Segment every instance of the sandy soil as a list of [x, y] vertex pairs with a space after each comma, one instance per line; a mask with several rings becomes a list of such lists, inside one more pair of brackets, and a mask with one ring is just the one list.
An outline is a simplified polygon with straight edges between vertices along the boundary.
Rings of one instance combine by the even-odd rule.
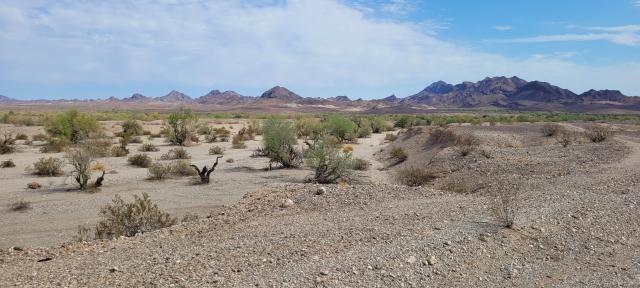
[[[216, 145], [225, 148], [225, 153], [212, 177], [210, 185], [193, 185], [194, 179], [190, 177], [155, 181], [147, 181], [147, 169], [134, 167], [127, 163], [127, 157], [117, 157], [99, 158], [98, 162], [103, 163], [108, 171], [117, 171], [117, 174], [106, 174], [104, 185], [99, 193], [88, 193], [74, 190], [73, 179], [66, 177], [42, 177], [31, 175], [25, 170], [41, 157], [62, 157], [64, 153], [50, 154], [39, 153], [38, 146], [19, 145], [19, 152], [7, 155], [0, 155], [0, 160], [12, 159], [17, 167], [0, 169], [0, 249], [14, 246], [31, 247], [59, 245], [72, 240], [77, 233], [78, 224], [92, 226], [97, 222], [99, 208], [110, 202], [117, 193], [125, 199], [131, 199], [131, 195], [147, 192], [162, 209], [180, 218], [188, 213], [203, 216], [207, 215], [213, 207], [235, 202], [247, 193], [252, 192], [268, 183], [302, 183], [312, 172], [305, 169], [277, 169], [265, 171], [268, 162], [266, 158], [251, 158], [253, 151], [261, 145], [260, 135], [255, 140], [246, 142], [247, 149], [231, 149], [231, 142], [213, 143], [203, 143], [186, 148], [192, 157], [190, 162], [199, 166], [212, 164], [216, 157], [208, 154], [209, 147]], [[353, 144], [355, 156], [371, 160], [374, 168], [368, 171], [359, 173], [363, 182], [386, 182], [385, 173], [375, 169], [382, 165], [371, 158], [373, 151], [385, 145], [382, 134], [375, 134], [371, 138], [361, 139], [359, 144]], [[154, 160], [175, 146], [168, 146], [162, 138], [144, 138], [146, 142], [155, 143], [161, 150], [157, 152], [147, 152]], [[231, 124], [221, 124], [221, 120], [210, 120], [210, 126], [215, 127], [225, 126], [235, 132], [242, 128], [244, 124], [237, 121], [223, 121]], [[8, 208], [10, 204], [21, 199], [30, 202], [32, 209], [21, 212], [13, 212]], [[44, 132], [42, 127], [4, 127], [13, 131], [33, 135]], [[108, 131], [113, 132], [119, 131], [119, 121], [105, 121], [100, 124]], [[156, 134], [161, 128], [161, 122], [146, 123], [144, 128]], [[26, 189], [27, 184], [34, 181], [40, 183], [44, 187], [36, 190]], [[143, 144], [129, 144], [130, 155], [138, 153], [138, 148]], [[233, 163], [225, 162], [229, 158], [234, 159]]]

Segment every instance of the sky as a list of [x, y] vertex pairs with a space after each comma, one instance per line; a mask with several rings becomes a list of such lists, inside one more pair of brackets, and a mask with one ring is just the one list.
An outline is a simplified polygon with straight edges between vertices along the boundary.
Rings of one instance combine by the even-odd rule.
[[480, 80], [488, 76], [517, 76], [527, 80], [545, 81], [581, 93], [589, 89], [617, 89], [628, 95], [640, 96], [640, 0], [577, 0], [495, 1], [447, 0], [436, 1], [392, 0], [224, 0], [213, 1], [191, 0], [57, 0], [2, 0], [0, 4], [0, 94], [18, 99], [34, 99], [127, 97], [134, 93], [160, 97], [175, 89], [196, 98], [214, 89], [235, 91], [244, 95], [258, 95], [278, 84], [304, 96], [329, 97], [340, 95], [366, 99], [381, 98], [393, 94], [402, 97], [414, 94], [438, 80], [454, 83]]

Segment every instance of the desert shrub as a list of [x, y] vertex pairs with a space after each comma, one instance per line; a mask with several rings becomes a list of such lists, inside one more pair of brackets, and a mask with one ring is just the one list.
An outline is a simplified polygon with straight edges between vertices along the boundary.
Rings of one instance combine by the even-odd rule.
[[366, 138], [370, 137], [372, 133], [372, 129], [369, 127], [361, 127], [357, 129], [356, 136], [359, 138]]
[[314, 118], [310, 118], [302, 117], [304, 118], [299, 118], [295, 120], [294, 125], [296, 132], [297, 137], [304, 137], [309, 138], [307, 137], [315, 138], [323, 132], [323, 128], [321, 122]]
[[607, 126], [599, 124], [593, 124], [586, 128], [584, 134], [588, 140], [589, 139], [592, 142], [597, 143], [606, 141], [607, 139], [613, 135], [613, 132], [611, 128]]
[[106, 157], [112, 154], [111, 149], [112, 142], [108, 139], [87, 139], [82, 142], [82, 147], [87, 150], [96, 157]]
[[0, 154], [9, 154], [14, 152], [15, 150], [14, 144], [16, 139], [13, 137], [12, 133], [9, 132], [5, 130], [2, 130], [0, 134]]
[[122, 123], [123, 134], [127, 134], [133, 136], [137, 136], [142, 135], [144, 134], [144, 130], [142, 126], [138, 121], [134, 120], [127, 120]]
[[389, 157], [392, 163], [392, 165], [396, 165], [403, 162], [407, 160], [408, 157], [405, 151], [400, 147], [393, 147], [389, 153]]
[[295, 147], [297, 144], [296, 133], [292, 125], [288, 122], [284, 120], [273, 118], [266, 120], [262, 128], [263, 134], [263, 150], [265, 155], [270, 159], [270, 163], [278, 163], [284, 167], [297, 167], [301, 164], [302, 156], [299, 150]]
[[438, 127], [431, 130], [428, 138], [427, 142], [432, 145], [439, 145], [443, 147], [447, 147], [456, 143], [458, 136], [452, 129]]
[[412, 127], [415, 119], [415, 117], [407, 115], [403, 115], [403, 116], [398, 117], [395, 121], [393, 126], [399, 128], [408, 128]]
[[133, 155], [128, 158], [128, 161], [131, 165], [144, 168], [148, 168], [152, 164], [152, 160], [150, 156], [144, 153], [140, 153], [140, 154]]
[[156, 152], [160, 150], [160, 149], [153, 144], [151, 143], [144, 143], [139, 149], [140, 152]]
[[394, 141], [398, 138], [396, 134], [390, 133], [388, 133], [386, 134], [384, 139], [387, 141], [393, 142]]
[[88, 186], [88, 182], [91, 176], [91, 165], [94, 161], [94, 156], [90, 150], [82, 148], [72, 148], [67, 150], [65, 157], [67, 161], [73, 168], [71, 175], [78, 185], [81, 190], [85, 190]]
[[33, 141], [47, 141], [48, 137], [47, 135], [40, 133], [39, 134], [33, 135], [32, 138]]
[[114, 146], [111, 148], [110, 155], [113, 157], [124, 157], [128, 155], [129, 153], [128, 149], [124, 148], [121, 146]]
[[462, 156], [466, 156], [470, 154], [474, 151], [476, 150], [480, 143], [479, 139], [474, 135], [470, 133], [463, 133], [465, 134], [458, 135], [456, 138], [455, 147], [458, 153]]
[[209, 126], [205, 124], [204, 124], [197, 126], [196, 133], [199, 135], [207, 135], [212, 133], [213, 131], [212, 127]]
[[183, 223], [195, 222], [198, 221], [199, 217], [197, 214], [188, 213], [184, 215], [180, 222]]
[[40, 176], [59, 176], [63, 174], [63, 170], [62, 169], [64, 165], [64, 161], [62, 159], [51, 157], [45, 158], [43, 157], [33, 164], [33, 174]]
[[232, 158], [227, 158], [226, 161], [228, 163], [234, 163], [234, 159]]
[[572, 144], [576, 139], [575, 133], [574, 133], [570, 131], [562, 131], [556, 135], [555, 138], [556, 142], [565, 148]]
[[67, 147], [71, 144], [68, 140], [59, 139], [55, 138], [50, 138], [46, 144], [41, 147], [40, 148], [40, 152], [45, 153], [59, 153], [61, 152]]
[[81, 113], [76, 110], [71, 110], [66, 112], [55, 115], [47, 119], [45, 126], [46, 132], [53, 137], [69, 141], [76, 144], [83, 140], [88, 138], [91, 134], [99, 130], [99, 126], [96, 119], [85, 113]]
[[30, 202], [24, 200], [24, 199], [20, 199], [22, 200], [19, 200], [10, 204], [9, 208], [13, 211], [21, 211], [29, 209], [31, 206], [30, 207]]
[[352, 121], [342, 116], [338, 115], [332, 115], [327, 118], [324, 125], [326, 130], [329, 134], [334, 136], [343, 142], [352, 141], [356, 139], [356, 133], [357, 125]]
[[151, 136], [152, 135], [151, 131], [147, 130], [143, 130], [143, 135], [147, 136]]
[[167, 121], [167, 137], [169, 142], [175, 145], [185, 145], [190, 140], [193, 133], [195, 123], [197, 123], [197, 115], [188, 109], [181, 109], [180, 111], [176, 112], [170, 114]]
[[37, 182], [31, 182], [27, 184], [27, 188], [30, 189], [38, 189], [42, 187], [42, 185]]
[[255, 119], [252, 119], [250, 122], [249, 126], [247, 128], [247, 133], [251, 134], [252, 135], [261, 135], [263, 134], [262, 127], [262, 123], [259, 121]]
[[144, 142], [142, 138], [140, 137], [133, 137], [127, 142], [129, 143], [140, 144]]
[[222, 147], [218, 146], [212, 146], [211, 148], [210, 146], [209, 153], [211, 155], [223, 155], [224, 153], [224, 149]]
[[172, 163], [163, 163], [157, 162], [152, 164], [148, 168], [148, 179], [153, 180], [162, 180], [166, 178], [171, 174], [172, 170]]
[[370, 162], [364, 159], [358, 158], [354, 158], [352, 162], [352, 164], [351, 168], [354, 170], [364, 171], [368, 170], [371, 164], [370, 163]]
[[15, 137], [16, 140], [28, 140], [28, 136], [26, 134], [22, 133], [18, 133]]
[[405, 168], [398, 171], [395, 176], [396, 181], [400, 184], [413, 187], [422, 186], [432, 181], [437, 178], [437, 174], [432, 171], [428, 169], [413, 167], [408, 167], [410, 168]]
[[546, 137], [552, 137], [557, 135], [563, 130], [562, 126], [556, 123], [545, 123], [541, 128], [541, 133]]
[[237, 134], [233, 136], [232, 141], [232, 148], [235, 149], [243, 149], [247, 147], [245, 143], [244, 142], [243, 137], [241, 134]]
[[196, 176], [197, 172], [190, 166], [190, 162], [189, 162], [185, 160], [179, 160], [174, 162], [173, 162], [171, 166], [171, 174], [175, 176]]
[[317, 183], [335, 183], [340, 180], [349, 181], [351, 176], [352, 159], [351, 153], [344, 153], [339, 150], [339, 146], [331, 141], [317, 140], [310, 148], [305, 151], [304, 156], [305, 162], [310, 168], [314, 169], [314, 174], [313, 181]]
[[166, 153], [161, 156], [161, 159], [164, 160], [185, 159], [187, 159], [191, 158], [188, 152], [183, 148], [179, 147], [180, 148], [175, 148], [171, 149]]
[[10, 159], [6, 160], [5, 160], [1, 162], [0, 163], [0, 168], [11, 168], [16, 166], [14, 162]]
[[490, 192], [493, 198], [492, 204], [490, 208], [500, 225], [506, 228], [513, 228], [519, 208], [518, 193], [518, 189], [513, 185], [502, 182], [495, 182], [490, 185]]
[[120, 197], [117, 194], [111, 203], [101, 208], [100, 213], [102, 219], [98, 222], [95, 233], [95, 239], [113, 239], [121, 236], [130, 237], [140, 233], [143, 233], [171, 226], [177, 223], [177, 219], [173, 218], [167, 213], [162, 211], [156, 204], [152, 202], [147, 194], [143, 192], [142, 198], [135, 195], [133, 203], [127, 203]]
[[381, 133], [387, 131], [393, 130], [393, 127], [389, 124], [383, 119], [379, 117], [373, 117], [371, 120], [371, 124], [372, 132], [375, 133]]

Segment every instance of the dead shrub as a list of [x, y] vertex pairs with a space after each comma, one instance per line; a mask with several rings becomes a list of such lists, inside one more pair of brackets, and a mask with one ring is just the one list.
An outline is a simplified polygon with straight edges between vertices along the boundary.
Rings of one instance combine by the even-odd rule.
[[209, 153], [211, 155], [223, 155], [224, 153], [224, 149], [222, 147], [218, 146], [212, 146], [211, 148], [210, 146]]
[[140, 154], [133, 155], [128, 158], [128, 161], [131, 165], [143, 168], [147, 168], [152, 165], [152, 160], [150, 156], [144, 153], [140, 153]]
[[464, 133], [466, 134], [457, 135], [455, 142], [455, 146], [458, 153], [462, 156], [467, 156], [477, 149], [480, 143], [479, 139], [474, 135], [470, 133]]
[[518, 190], [515, 185], [501, 182], [494, 182], [489, 187], [492, 198], [492, 204], [490, 207], [491, 211], [494, 215], [502, 227], [509, 228], [513, 228], [514, 226], [519, 207]]
[[364, 159], [360, 158], [355, 158], [352, 160], [351, 167], [353, 170], [364, 171], [368, 170], [371, 165], [372, 164], [368, 161]]
[[22, 200], [19, 200], [10, 204], [9, 208], [13, 211], [22, 211], [31, 208], [30, 202], [24, 200], [24, 199], [20, 199]]
[[38, 189], [42, 187], [42, 185], [37, 182], [31, 182], [27, 184], [27, 188], [30, 189]]
[[161, 158], [163, 160], [185, 159], [189, 159], [190, 157], [189, 153], [183, 148], [181, 147], [177, 147], [179, 148], [174, 148], [169, 150], [167, 153], [162, 155]]
[[43, 157], [33, 164], [33, 172], [32, 174], [40, 176], [50, 176], [54, 177], [63, 175], [63, 171], [62, 169], [64, 165], [64, 161], [62, 159], [51, 157], [47, 158]]
[[143, 233], [171, 226], [177, 223], [177, 219], [172, 217], [167, 213], [163, 211], [154, 203], [150, 199], [147, 193], [143, 193], [141, 197], [134, 195], [134, 201], [130, 203], [126, 203], [122, 198], [116, 195], [111, 204], [101, 207], [100, 214], [103, 219], [98, 222], [95, 233], [95, 239], [113, 239], [121, 236], [130, 237], [137, 235], [135, 234]]
[[67, 161], [73, 168], [71, 175], [78, 185], [81, 190], [88, 188], [87, 184], [91, 176], [91, 165], [94, 161], [94, 156], [93, 151], [83, 148], [73, 148], [67, 150], [65, 157]]
[[556, 135], [555, 138], [556, 142], [561, 145], [561, 146], [566, 148], [574, 142], [576, 141], [576, 134], [570, 131], [562, 131]]
[[0, 141], [0, 154], [9, 154], [14, 152], [15, 151], [15, 147], [14, 145], [16, 140], [11, 133], [5, 130], [3, 130], [2, 132], [1, 130]]
[[144, 143], [139, 149], [140, 152], [156, 152], [160, 150], [160, 149], [153, 144], [151, 143]]
[[456, 143], [458, 136], [453, 130], [446, 128], [441, 128], [437, 128], [431, 129], [427, 142], [432, 145], [439, 145], [443, 147], [447, 147]]
[[586, 129], [584, 133], [585, 137], [591, 141], [591, 142], [598, 143], [606, 141], [607, 139], [613, 135], [613, 133], [612, 129], [608, 126], [603, 125], [599, 124], [593, 124], [586, 128]]
[[562, 126], [556, 123], [547, 123], [542, 126], [541, 131], [544, 137], [552, 137], [557, 135], [563, 131], [564, 130]]
[[129, 154], [129, 150], [121, 146], [114, 146], [111, 148], [110, 155], [113, 157], [124, 157], [128, 155]]
[[428, 169], [413, 167], [408, 167], [410, 168], [405, 168], [398, 171], [395, 176], [396, 181], [401, 184], [412, 187], [422, 186], [429, 183], [437, 178], [437, 173], [434, 172]]
[[392, 165], [396, 165], [401, 163], [407, 160], [408, 157], [406, 153], [403, 148], [399, 147], [393, 147], [390, 152], [389, 155], [390, 160], [392, 161]]
[[0, 168], [11, 168], [16, 166], [14, 162], [10, 159], [9, 160], [5, 160], [0, 163]]

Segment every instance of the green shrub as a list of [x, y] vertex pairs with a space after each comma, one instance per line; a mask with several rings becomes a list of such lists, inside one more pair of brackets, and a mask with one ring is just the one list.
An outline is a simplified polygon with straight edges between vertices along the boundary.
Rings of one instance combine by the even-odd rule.
[[209, 153], [211, 155], [223, 155], [224, 153], [224, 149], [222, 147], [218, 146], [212, 146], [211, 148], [210, 146]]
[[167, 130], [168, 134], [167, 137], [169, 142], [175, 145], [185, 145], [188, 141], [192, 139], [191, 136], [193, 134], [194, 126], [198, 119], [196, 114], [195, 114], [189, 109], [181, 109], [180, 111], [176, 112], [170, 114], [167, 121]]
[[366, 138], [370, 137], [372, 133], [372, 129], [369, 127], [359, 127], [356, 134], [358, 138]]
[[151, 143], [144, 143], [139, 149], [140, 152], [156, 152], [160, 150], [160, 149], [153, 144]]
[[327, 132], [332, 135], [339, 139], [340, 141], [345, 142], [352, 141], [356, 139], [356, 133], [357, 125], [352, 121], [342, 116], [338, 115], [332, 115], [327, 118], [324, 125]]
[[99, 130], [99, 126], [96, 119], [85, 113], [80, 113], [76, 110], [71, 110], [66, 112], [55, 115], [47, 119], [45, 126], [47, 133], [53, 137], [69, 141], [76, 144], [85, 139], [89, 138], [89, 136]]
[[133, 155], [128, 158], [128, 161], [131, 165], [144, 168], [148, 168], [152, 164], [152, 160], [150, 156], [144, 153], [139, 154]]
[[426, 169], [413, 167], [408, 167], [410, 168], [405, 168], [397, 172], [395, 176], [396, 181], [400, 184], [413, 187], [422, 186], [432, 181], [437, 178], [437, 174], [430, 170]]
[[138, 121], [134, 120], [127, 120], [122, 123], [123, 134], [134, 136], [144, 135], [144, 130], [142, 126]]
[[34, 168], [33, 173], [34, 175], [43, 176], [59, 176], [64, 174], [62, 169], [64, 165], [64, 161], [62, 159], [51, 157], [46, 158], [42, 157], [38, 161], [34, 163], [33, 168]]
[[339, 150], [339, 146], [330, 141], [318, 140], [310, 148], [305, 151], [304, 156], [305, 162], [310, 168], [314, 169], [314, 182], [323, 184], [328, 183], [335, 183], [340, 180], [349, 181], [351, 176], [352, 160], [351, 153], [344, 153]]
[[408, 157], [405, 151], [400, 147], [393, 147], [389, 153], [390, 157], [391, 162], [392, 160], [392, 165], [396, 165], [401, 163], [407, 160]]
[[152, 202], [147, 194], [143, 193], [141, 198], [134, 194], [134, 202], [130, 203], [125, 203], [117, 194], [110, 204], [101, 208], [100, 213], [102, 219], [97, 225], [95, 233], [95, 238], [100, 239], [113, 239], [121, 236], [130, 237], [137, 235], [135, 234], [143, 233], [163, 228], [169, 227], [177, 223], [177, 219], [173, 218], [167, 213], [162, 211], [157, 205]]
[[190, 157], [189, 153], [183, 148], [179, 147], [181, 148], [176, 148], [170, 149], [167, 153], [162, 155], [161, 158], [163, 160], [185, 159], [189, 159]]
[[384, 120], [379, 117], [375, 117], [371, 120], [371, 124], [372, 132], [375, 133], [381, 133], [386, 131], [390, 131], [394, 128], [390, 125]]
[[301, 163], [301, 154], [295, 146], [297, 145], [296, 132], [290, 123], [284, 120], [273, 118], [266, 120], [262, 128], [263, 134], [263, 146], [262, 150], [266, 157], [270, 158], [270, 163], [278, 163], [285, 167], [298, 167]]
[[409, 128], [413, 126], [414, 121], [415, 117], [406, 115], [404, 115], [399, 117], [395, 120], [394, 127], [403, 128]]

